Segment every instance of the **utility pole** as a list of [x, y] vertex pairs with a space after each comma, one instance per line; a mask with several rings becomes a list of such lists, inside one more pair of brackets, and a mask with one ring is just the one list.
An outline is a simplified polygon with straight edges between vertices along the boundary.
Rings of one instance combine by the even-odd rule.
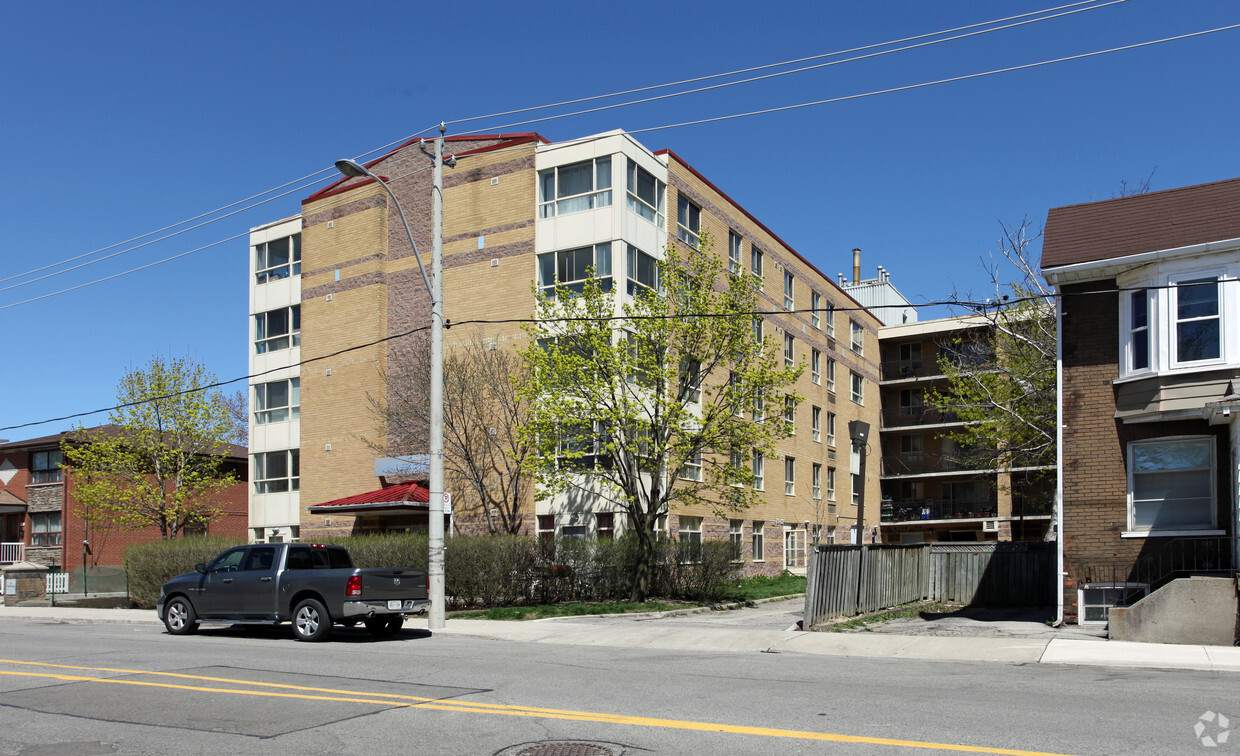
[[428, 618], [428, 628], [432, 630], [445, 628], [444, 497], [443, 384], [443, 338], [444, 322], [443, 299], [443, 162], [445, 123], [441, 122], [434, 146], [434, 159], [432, 213], [431, 301], [432, 305], [430, 391], [429, 487], [428, 518], [429, 558], [428, 567], [430, 608]]

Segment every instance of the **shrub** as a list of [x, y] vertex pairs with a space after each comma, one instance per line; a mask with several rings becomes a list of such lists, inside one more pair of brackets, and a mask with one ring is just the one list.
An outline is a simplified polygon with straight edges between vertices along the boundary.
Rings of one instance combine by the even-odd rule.
[[176, 575], [193, 571], [195, 564], [208, 562], [225, 550], [244, 543], [241, 539], [218, 536], [191, 536], [131, 545], [125, 551], [125, 563], [131, 602], [142, 608], [154, 608], [159, 597], [162, 584]]

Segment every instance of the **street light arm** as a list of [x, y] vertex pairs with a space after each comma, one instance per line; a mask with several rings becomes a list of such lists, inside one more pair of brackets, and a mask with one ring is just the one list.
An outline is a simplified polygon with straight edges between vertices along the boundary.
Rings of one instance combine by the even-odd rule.
[[413, 252], [421, 274], [433, 308], [436, 302], [435, 293], [412, 234], [402, 205], [388, 183], [355, 161], [348, 159], [340, 159], [335, 162], [336, 168], [347, 177], [372, 179], [382, 186], [396, 205], [407, 236], [413, 248]]

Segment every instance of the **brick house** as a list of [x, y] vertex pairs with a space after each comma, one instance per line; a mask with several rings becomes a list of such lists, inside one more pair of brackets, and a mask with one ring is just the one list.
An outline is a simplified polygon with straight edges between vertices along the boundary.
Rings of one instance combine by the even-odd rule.
[[[94, 573], [98, 568], [117, 567], [124, 565], [124, 550], [131, 544], [158, 540], [160, 535], [156, 526], [134, 531], [86, 522], [82, 504], [74, 497], [74, 470], [62, 462], [60, 445], [67, 432], [48, 436], [0, 444], [0, 522], [4, 561], [26, 561], [70, 572], [70, 591], [79, 591], [84, 566]], [[246, 448], [233, 445], [225, 463], [238, 477], [239, 481], [216, 495], [216, 502], [225, 514], [208, 526], [208, 533], [245, 538], [246, 533], [247, 457]], [[82, 544], [90, 543], [89, 554]]]
[[1237, 466], [1240, 461], [1240, 223], [1240, 178], [1050, 210], [1045, 229], [1041, 271], [1060, 296], [1060, 470], [1065, 619], [1089, 623], [1105, 623], [1110, 606], [1126, 605], [1178, 576], [1225, 571], [1236, 566]]
[[[485, 333], [499, 349], [523, 345], [528, 338], [518, 321], [535, 313], [534, 285], [549, 286], [561, 261], [589, 257], [595, 268], [637, 286], [670, 244], [688, 251], [706, 230], [732, 271], [760, 279], [766, 334], [782, 345], [788, 358], [808, 366], [796, 390], [806, 400], [795, 409], [796, 436], [781, 443], [779, 459], [755, 459], [763, 486], [763, 505], [727, 520], [708, 511], [674, 510], [662, 527], [668, 538], [729, 538], [742, 544], [752, 571], [804, 570], [807, 538], [817, 524], [826, 538], [871, 540], [879, 516], [877, 476], [873, 468], [857, 484], [848, 447], [837, 450], [821, 428], [827, 417], [878, 424], [878, 318], [679, 156], [669, 151], [652, 152], [623, 131], [554, 144], [534, 133], [447, 138], [445, 147], [457, 160], [444, 178], [444, 312], [449, 322], [500, 321]], [[303, 200], [299, 222], [283, 221], [280, 233], [299, 233], [297, 291], [282, 294], [276, 308], [296, 307], [288, 364], [299, 363], [295, 433], [292, 413], [282, 422], [291, 430], [270, 448], [289, 443], [288, 486], [260, 490], [257, 468], [251, 498], [251, 540], [291, 537], [309, 541], [321, 534], [426, 527], [416, 507], [371, 508], [352, 517], [325, 505], [379, 489], [382, 480], [371, 441], [384, 438], [367, 400], [385, 393], [380, 372], [407, 347], [407, 340], [385, 339], [420, 327], [430, 319], [427, 296], [401, 222], [383, 190], [368, 179], [344, 178]], [[416, 139], [367, 164], [398, 195], [423, 256], [430, 251], [431, 171]], [[545, 537], [588, 537], [623, 531], [626, 524], [603, 506], [577, 512], [560, 500], [532, 500], [525, 506], [527, 532]], [[267, 236], [252, 236], [252, 288], [286, 286], [290, 278], [263, 278]], [[470, 492], [452, 491], [455, 522], [463, 532], [469, 527]], [[251, 291], [256, 353], [271, 334], [259, 335], [266, 293]], [[473, 335], [470, 328], [449, 328], [444, 347]], [[419, 454], [426, 449], [390, 449], [396, 455]], [[867, 523], [856, 522], [862, 495]], [[281, 432], [271, 423], [264, 434]]]

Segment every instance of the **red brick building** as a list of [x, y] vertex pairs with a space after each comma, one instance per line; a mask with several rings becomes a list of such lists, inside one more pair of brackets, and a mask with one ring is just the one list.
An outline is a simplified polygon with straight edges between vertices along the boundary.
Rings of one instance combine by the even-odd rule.
[[1240, 445], [1240, 178], [1050, 210], [1045, 231], [1041, 272], [1060, 294], [1060, 330], [1062, 526], [1065, 618], [1086, 623], [1105, 623], [1110, 607], [1129, 604], [1178, 576], [1224, 573], [1236, 567], [1237, 477]]
[[[83, 508], [74, 495], [73, 468], [62, 464], [60, 446], [64, 433], [49, 436], [0, 444], [0, 562], [26, 561], [70, 572], [70, 590], [76, 592], [85, 566], [91, 572], [103, 567], [117, 567], [124, 564], [124, 552], [128, 545], [160, 539], [160, 533], [155, 526], [136, 531], [85, 522]], [[237, 482], [215, 495], [215, 503], [225, 514], [207, 526], [211, 535], [247, 536], [247, 450], [233, 444], [224, 465], [237, 476]], [[90, 545], [88, 554], [84, 544], [87, 540]]]

